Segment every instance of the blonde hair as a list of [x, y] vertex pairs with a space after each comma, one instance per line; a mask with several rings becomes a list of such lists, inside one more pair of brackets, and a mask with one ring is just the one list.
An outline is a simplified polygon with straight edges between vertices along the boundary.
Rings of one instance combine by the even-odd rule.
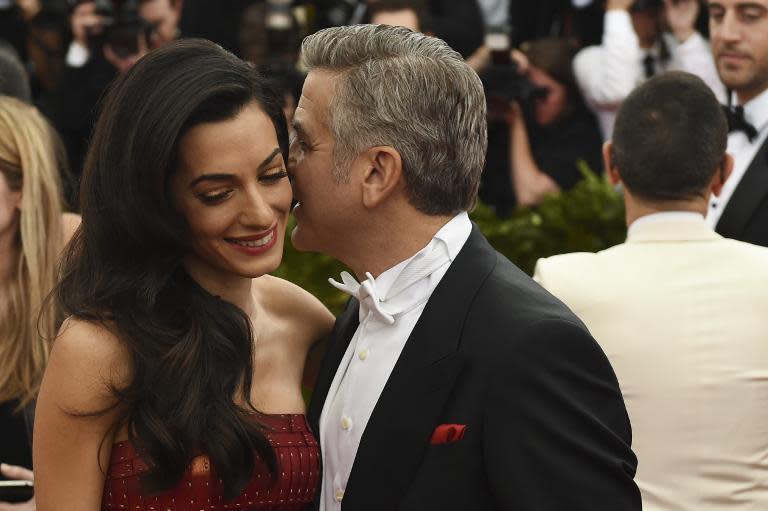
[[50, 125], [34, 107], [9, 97], [0, 97], [0, 171], [13, 192], [22, 190], [18, 232], [15, 242], [16, 249], [10, 277], [5, 283], [0, 283], [0, 357], [0, 401], [18, 400], [20, 409], [35, 398], [57, 326], [56, 314], [43, 305], [57, 278], [57, 259], [62, 246], [62, 217], [63, 201], [61, 193], [60, 166], [63, 161], [60, 142]]

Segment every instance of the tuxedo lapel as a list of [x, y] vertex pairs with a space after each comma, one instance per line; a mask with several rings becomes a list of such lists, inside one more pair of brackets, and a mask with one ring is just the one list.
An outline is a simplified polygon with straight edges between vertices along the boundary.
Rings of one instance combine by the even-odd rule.
[[322, 362], [308, 410], [308, 419], [313, 432], [319, 437], [319, 421], [323, 406], [338, 367], [359, 323], [359, 302], [352, 297], [348, 302], [344, 311], [337, 319], [329, 337], [328, 350]]
[[741, 239], [741, 236], [760, 203], [768, 193], [768, 140], [758, 151], [727, 204], [716, 227], [716, 232], [727, 238]]
[[364, 431], [345, 492], [344, 509], [394, 509], [406, 490], [429, 444], [430, 437], [464, 363], [462, 355], [458, 349], [464, 321], [476, 293], [495, 265], [497, 254], [474, 226], [470, 237], [433, 293], [409, 338], [387, 382]]

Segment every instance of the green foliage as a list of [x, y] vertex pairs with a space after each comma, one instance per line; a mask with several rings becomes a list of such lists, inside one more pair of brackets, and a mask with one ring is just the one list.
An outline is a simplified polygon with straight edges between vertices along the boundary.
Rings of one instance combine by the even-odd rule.
[[341, 311], [349, 296], [339, 291], [327, 282], [330, 277], [340, 281], [340, 273], [345, 270], [349, 271], [345, 266], [327, 255], [315, 253], [300, 252], [294, 248], [290, 240], [290, 234], [295, 224], [294, 218], [291, 216], [287, 230], [286, 239], [284, 245], [284, 254], [282, 263], [273, 275], [293, 282], [311, 293], [318, 298], [333, 312], [337, 315]]
[[[595, 252], [623, 242], [626, 235], [623, 199], [606, 180], [590, 171], [585, 164], [579, 164], [585, 178], [572, 190], [547, 197], [536, 209], [519, 209], [510, 219], [499, 219], [487, 206], [480, 204], [470, 216], [495, 248], [528, 273], [532, 274], [536, 262], [539, 258], [564, 253], [580, 251]], [[339, 275], [346, 267], [326, 255], [310, 253], [301, 253], [295, 250], [287, 238], [283, 263], [274, 274], [299, 285], [319, 298], [335, 313], [340, 312], [348, 297], [331, 286], [327, 279], [331, 277], [339, 280]], [[287, 229], [289, 234], [293, 226], [292, 221]]]
[[572, 190], [547, 196], [537, 208], [521, 208], [510, 219], [499, 220], [488, 207], [480, 204], [471, 215], [473, 220], [495, 248], [526, 272], [532, 274], [537, 260], [542, 257], [580, 251], [595, 252], [623, 242], [626, 236], [624, 205], [622, 197], [607, 180], [591, 171], [584, 162], [579, 161], [579, 166], [584, 178]]

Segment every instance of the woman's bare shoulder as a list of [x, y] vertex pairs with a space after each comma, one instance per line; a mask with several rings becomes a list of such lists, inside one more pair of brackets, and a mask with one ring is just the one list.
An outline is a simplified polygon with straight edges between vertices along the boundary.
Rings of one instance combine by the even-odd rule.
[[309, 292], [290, 282], [280, 278], [269, 275], [265, 275], [256, 280], [256, 295], [259, 302], [270, 314], [295, 326], [306, 333], [311, 338], [310, 343], [325, 337], [330, 333], [335, 319], [333, 315], [322, 302]]
[[60, 402], [67, 408], [84, 412], [112, 404], [114, 398], [112, 389], [124, 387], [130, 380], [130, 354], [109, 323], [100, 323], [73, 318], [69, 318], [63, 324], [53, 344], [44, 379], [52, 380], [58, 382], [52, 390], [59, 394]]
[[81, 223], [81, 219], [80, 215], [73, 213], [68, 213], [64, 212], [62, 216], [62, 226], [63, 240], [65, 245], [69, 242], [79, 227]]

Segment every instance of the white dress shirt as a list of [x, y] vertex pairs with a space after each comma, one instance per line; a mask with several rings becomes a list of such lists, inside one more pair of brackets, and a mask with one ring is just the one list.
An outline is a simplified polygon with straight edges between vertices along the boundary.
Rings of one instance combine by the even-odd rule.
[[602, 45], [583, 48], [574, 58], [574, 74], [587, 104], [597, 116], [605, 140], [612, 138], [613, 127], [618, 109], [633, 89], [645, 80], [643, 60], [649, 53], [656, 58], [656, 72], [672, 70], [685, 71], [699, 76], [713, 91], [722, 103], [725, 99], [725, 88], [720, 81], [709, 44], [699, 33], [695, 33], [681, 44], [670, 34], [663, 34], [664, 39], [671, 56], [666, 62], [658, 60], [658, 49], [648, 51], [641, 48], [639, 40], [634, 30], [629, 12], [621, 10], [608, 10], [605, 15], [605, 24]]
[[758, 131], [758, 135], [751, 143], [745, 133], [741, 131], [735, 131], [729, 134], [727, 150], [734, 158], [734, 169], [724, 186], [719, 197], [710, 196], [710, 205], [706, 219], [709, 225], [715, 228], [727, 204], [757, 153], [768, 137], [768, 88], [758, 96], [744, 105], [745, 120], [751, 123]]
[[[322, 447], [323, 477], [321, 489], [320, 511], [339, 511], [345, 490], [362, 436], [375, 406], [400, 355], [428, 300], [469, 237], [472, 227], [466, 211], [455, 217], [439, 230], [429, 244], [416, 254], [379, 275], [373, 282], [378, 296], [386, 296], [395, 285], [400, 288], [406, 285], [406, 304], [394, 315], [394, 323], [388, 322], [373, 309], [361, 307], [361, 321], [338, 368], [325, 402], [319, 422], [319, 434]], [[413, 283], [399, 282], [398, 277], [409, 274], [405, 270], [412, 261], [436, 250], [446, 254], [445, 263], [429, 275], [417, 277]], [[399, 301], [403, 304], [402, 296], [398, 295]]]
[[510, 0], [478, 0], [478, 5], [483, 16], [486, 27], [501, 27], [509, 23], [509, 14]]
[[67, 66], [74, 68], [80, 68], [86, 65], [90, 59], [91, 55], [89, 48], [88, 48], [77, 41], [71, 41], [65, 60]]

